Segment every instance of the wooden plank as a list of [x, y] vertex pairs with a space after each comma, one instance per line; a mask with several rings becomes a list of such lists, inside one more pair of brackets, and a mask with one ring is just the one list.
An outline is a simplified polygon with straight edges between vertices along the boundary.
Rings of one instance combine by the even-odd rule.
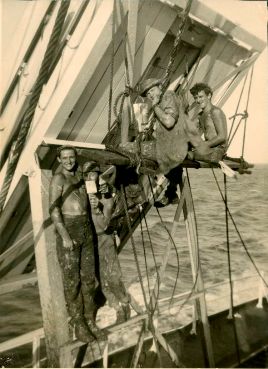
[[[0, 250], [1, 254], [6, 248], [3, 236], [7, 237], [6, 231], [13, 232], [14, 228], [17, 223], [19, 218], [16, 212], [20, 209], [19, 207], [21, 205], [21, 197], [24, 197], [28, 190], [28, 180], [26, 176], [22, 176], [19, 181], [16, 189], [12, 194], [9, 201], [4, 208], [0, 218], [0, 227], [1, 241]], [[8, 225], [8, 230], [7, 227], [7, 223]], [[14, 223], [14, 225], [11, 224]]]
[[[190, 18], [193, 16], [209, 26], [214, 27], [227, 34], [231, 37], [236, 40], [244, 43], [250, 46], [257, 51], [260, 52], [266, 47], [266, 41], [262, 40], [253, 34], [248, 30], [235, 23], [231, 20], [212, 9], [201, 0], [197, 0], [193, 2], [190, 13]], [[168, 3], [178, 6], [181, 9], [185, 7], [185, 0], [169, 0]], [[221, 8], [221, 6], [225, 6], [225, 2], [219, 5], [219, 11]]]
[[[144, 25], [144, 32], [146, 32], [146, 36], [143, 41], [140, 47], [138, 47], [135, 60], [136, 69], [135, 78], [139, 78], [142, 76], [148, 66], [148, 64], [154, 55], [159, 46], [163, 40], [171, 25], [174, 21], [177, 14], [167, 8], [165, 11], [160, 12], [152, 26], [147, 30], [148, 26]], [[98, 140], [102, 140], [107, 130], [108, 102], [106, 99], [106, 105], [97, 120], [94, 124], [94, 127], [91, 126], [89, 130], [90, 132], [86, 139], [88, 141], [98, 142]], [[122, 69], [122, 77], [118, 85], [114, 87], [114, 96], [116, 96], [125, 89], [125, 84], [124, 75]], [[146, 16], [142, 13], [142, 17], [139, 17], [139, 22], [141, 21], [140, 19]], [[137, 82], [136, 79], [132, 82], [134, 86]], [[140, 32], [139, 25], [138, 26], [138, 32]], [[154, 9], [154, 6], [151, 8]]]
[[24, 274], [17, 276], [4, 279], [3, 278], [0, 282], [0, 295], [2, 295], [6, 293], [15, 292], [16, 290], [20, 290], [22, 288], [30, 286], [33, 286], [37, 284], [37, 276], [36, 272], [32, 272], [34, 273]]
[[145, 337], [145, 320], [142, 325], [138, 340], [136, 345], [135, 348], [132, 358], [130, 366], [130, 368], [136, 368], [138, 363], [141, 352], [143, 345], [143, 344]]
[[20, 337], [16, 337], [4, 342], [0, 343], [0, 352], [4, 352], [20, 346], [24, 345], [33, 341], [34, 337], [38, 337], [43, 338], [44, 336], [44, 330], [43, 328], [39, 328], [39, 329], [33, 331], [19, 336]]
[[206, 49], [204, 53], [204, 57], [200, 60], [199, 65], [195, 74], [192, 81], [192, 86], [196, 83], [201, 81], [205, 83], [208, 83], [208, 81], [211, 77], [211, 73], [214, 73], [214, 65], [216, 61], [220, 56], [222, 53], [228, 42], [226, 38], [221, 35], [217, 35], [217, 36], [211, 38], [211, 39], [206, 46]]
[[56, 89], [50, 99], [48, 108], [44, 110], [35, 124], [26, 146], [19, 161], [8, 196], [12, 193], [23, 173], [28, 169], [29, 163], [29, 157], [31, 157], [48, 129], [53, 138], [61, 131], [64, 125], [66, 117], [70, 114], [75, 103], [81, 94], [87, 83], [87, 79], [84, 78], [85, 75], [92, 76], [102, 56], [108, 45], [107, 34], [104, 30], [106, 25], [110, 18], [112, 13], [111, 1], [103, 1], [99, 7], [96, 14], [86, 32], [82, 40], [76, 50], [62, 77], [59, 81]]
[[[102, 110], [103, 102], [100, 101], [103, 94], [106, 88], [109, 88], [111, 53], [111, 47], [110, 43], [104, 51], [103, 49], [103, 55], [96, 67], [95, 71], [92, 75], [88, 73], [89, 79], [87, 80], [87, 84], [79, 99], [73, 108], [71, 115], [67, 119], [62, 130], [58, 135], [58, 138], [65, 139], [74, 139], [71, 137], [76, 137], [77, 130], [82, 128], [79, 125], [79, 121], [84, 122], [95, 108]], [[116, 21], [114, 41], [115, 62], [114, 69], [116, 74], [119, 67], [118, 62], [119, 54], [121, 59], [120, 61], [122, 64], [122, 55], [124, 52], [122, 44], [126, 29], [126, 14], [123, 15], [118, 20], [118, 26]], [[108, 40], [111, 36], [111, 24], [107, 24], [106, 34]], [[108, 95], [107, 93], [106, 101], [108, 101]], [[94, 116], [92, 116], [92, 120], [94, 120]]]
[[[29, 177], [32, 216], [35, 241], [35, 252], [37, 272], [45, 335], [48, 359], [50, 367], [61, 367], [60, 347], [66, 345], [69, 341], [68, 319], [65, 302], [61, 272], [56, 253], [56, 243], [54, 227], [50, 219], [48, 208], [49, 207], [48, 194], [49, 184], [52, 177], [51, 171], [47, 170], [40, 170], [36, 165], [34, 175]], [[68, 367], [73, 367], [71, 351], [66, 353], [65, 362], [69, 363]]]
[[205, 297], [204, 286], [202, 275], [201, 264], [199, 258], [198, 241], [196, 231], [196, 223], [194, 215], [193, 202], [191, 195], [189, 182], [186, 176], [183, 181], [182, 179], [179, 184], [181, 191], [185, 191], [185, 203], [183, 208], [185, 225], [186, 227], [187, 237], [190, 255], [191, 265], [192, 269], [193, 281], [195, 284], [195, 290], [198, 292], [203, 292], [200, 296], [196, 303], [197, 309], [202, 323], [204, 336], [205, 338], [204, 347], [209, 367], [215, 367], [213, 349], [210, 331]]
[[128, 66], [129, 80], [130, 86], [133, 86], [133, 82], [135, 79], [135, 58], [136, 50], [137, 32], [138, 18], [139, 0], [134, 1], [130, 0], [128, 0], [128, 16], [127, 39], [127, 46], [126, 44], [127, 52], [127, 58]]

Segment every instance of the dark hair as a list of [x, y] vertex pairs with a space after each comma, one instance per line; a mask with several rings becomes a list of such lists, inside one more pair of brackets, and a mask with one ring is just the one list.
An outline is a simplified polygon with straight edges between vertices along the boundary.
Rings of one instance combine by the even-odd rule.
[[200, 91], [204, 91], [207, 96], [208, 96], [210, 93], [212, 97], [213, 92], [210, 86], [204, 83], [197, 83], [190, 89], [190, 93], [194, 96], [197, 95]]
[[60, 157], [62, 151], [65, 150], [73, 150], [75, 154], [76, 155], [77, 155], [77, 151], [75, 147], [70, 145], [64, 145], [57, 148], [57, 156]]

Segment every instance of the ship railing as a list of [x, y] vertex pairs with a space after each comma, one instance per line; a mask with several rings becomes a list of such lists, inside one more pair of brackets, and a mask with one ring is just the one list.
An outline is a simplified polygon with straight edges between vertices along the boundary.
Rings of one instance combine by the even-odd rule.
[[[11, 339], [4, 342], [0, 343], [0, 353], [12, 350], [21, 346], [32, 343], [32, 368], [39, 368], [42, 361], [40, 358], [40, 354], [41, 340], [45, 338], [44, 329], [40, 328], [35, 330]], [[191, 333], [195, 333], [195, 328], [196, 315], [193, 307], [192, 302], [199, 298], [202, 294], [222, 286], [231, 283], [228, 280], [220, 282], [204, 287], [204, 291], [192, 292], [194, 291], [188, 291], [173, 296], [172, 301], [172, 308], [183, 306], [183, 309], [192, 309], [192, 321], [193, 325]], [[257, 307], [262, 307], [262, 301], [264, 297], [268, 300], [267, 291], [265, 290], [263, 280], [264, 274], [262, 271], [261, 277], [256, 273], [241, 277], [232, 278], [233, 287], [235, 283], [249, 279], [256, 279], [256, 283], [254, 283], [254, 295], [248, 300], [258, 300]], [[132, 317], [127, 321], [119, 325], [113, 325], [109, 327], [109, 332], [114, 333], [130, 326], [130, 325], [137, 324], [147, 318], [147, 314], [143, 313]], [[170, 296], [159, 300], [159, 306], [160, 314], [166, 312], [170, 308], [169, 304], [171, 300]], [[64, 349], [73, 349], [78, 348], [84, 344], [78, 341], [76, 341], [67, 345]], [[212, 299], [210, 297], [209, 302], [212, 302], [224, 298], [228, 295], [228, 291], [226, 289], [226, 293]], [[239, 292], [252, 290], [252, 285], [245, 288], [239, 288]], [[186, 300], [188, 304], [184, 304]]]
[[41, 340], [45, 338], [44, 329], [40, 328], [35, 330], [19, 336], [8, 340], [4, 342], [0, 343], [0, 353], [3, 352], [9, 351], [14, 349], [28, 344], [32, 344], [32, 367], [35, 368], [40, 368], [41, 364], [40, 354]]

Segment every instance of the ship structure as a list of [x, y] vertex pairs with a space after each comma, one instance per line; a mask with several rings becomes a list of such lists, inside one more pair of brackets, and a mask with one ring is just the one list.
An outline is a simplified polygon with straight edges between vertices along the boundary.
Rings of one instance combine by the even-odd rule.
[[[224, 282], [212, 287], [218, 291], [222, 303], [215, 308], [207, 298], [199, 258], [199, 246], [194, 205], [187, 168], [208, 168], [223, 172], [224, 177], [250, 174], [252, 166], [243, 158], [244, 146], [240, 158], [233, 158], [227, 155], [218, 163], [185, 159], [181, 164], [182, 174], [179, 186], [180, 196], [167, 242], [163, 247], [161, 263], [155, 266], [154, 279], [145, 288], [133, 232], [143, 222], [154, 203], [164, 192], [168, 184], [167, 178], [158, 174], [158, 162], [144, 152], [151, 147], [143, 144], [134, 112], [139, 103], [139, 84], [149, 78], [163, 79], [165, 88], [187, 98], [190, 117], [194, 118], [197, 110], [189, 91], [191, 86], [200, 81], [211, 85], [215, 105], [222, 107], [242, 81], [246, 81], [241, 94], [249, 93], [252, 69], [266, 42], [201, 0], [65, 0], [28, 2], [18, 29], [18, 38], [22, 43], [13, 74], [2, 99], [1, 114], [5, 124], [2, 132], [0, 216], [1, 245], [0, 250], [0, 297], [30, 285], [38, 285], [44, 327], [0, 343], [0, 357], [4, 365], [9, 353], [28, 343], [32, 345], [32, 367], [232, 367], [241, 365], [250, 357], [267, 348], [268, 330], [267, 277], [256, 268], [256, 273], [247, 279], [250, 291], [238, 293], [238, 299], [234, 301], [234, 288], [238, 291], [245, 281], [230, 279], [227, 284], [230, 290], [228, 297], [221, 295]], [[132, 249], [137, 270], [138, 285], [144, 300], [140, 303], [131, 293], [131, 318], [120, 325], [107, 324], [108, 335], [116, 336], [117, 340], [86, 344], [77, 340], [70, 331], [64, 297], [61, 271], [57, 260], [55, 231], [49, 215], [48, 191], [51, 179], [58, 167], [57, 148], [63, 145], [71, 145], [77, 148], [80, 162], [96, 161], [104, 174], [110, 167], [116, 167], [118, 188], [121, 193], [121, 206], [114, 218], [118, 227], [115, 231], [118, 253], [127, 245]], [[172, 248], [176, 247], [174, 240], [180, 221], [185, 223], [193, 285], [191, 291], [161, 299], [161, 287]], [[229, 144], [239, 128], [246, 127], [248, 111], [240, 107], [234, 114], [229, 132]], [[226, 193], [221, 192], [226, 212], [227, 238], [228, 245], [228, 223], [233, 221], [228, 206]], [[129, 141], [142, 143], [137, 151], [125, 150], [124, 145]], [[191, 311], [170, 327], [168, 319], [183, 313], [187, 309]], [[119, 339], [123, 332], [132, 332], [127, 343]], [[24, 22], [28, 22], [28, 32], [22, 32]]]

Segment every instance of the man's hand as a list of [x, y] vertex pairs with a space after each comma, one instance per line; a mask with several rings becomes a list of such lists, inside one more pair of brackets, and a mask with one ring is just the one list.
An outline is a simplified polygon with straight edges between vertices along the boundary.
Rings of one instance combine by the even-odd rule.
[[63, 247], [66, 249], [73, 250], [74, 244], [74, 242], [70, 239], [63, 239]]
[[156, 95], [158, 96], [154, 96], [151, 100], [153, 108], [155, 105], [159, 104], [160, 100], [160, 96]]
[[97, 209], [99, 204], [99, 200], [98, 199], [95, 195], [96, 194], [88, 194], [89, 198], [90, 206], [91, 204], [92, 209]]

